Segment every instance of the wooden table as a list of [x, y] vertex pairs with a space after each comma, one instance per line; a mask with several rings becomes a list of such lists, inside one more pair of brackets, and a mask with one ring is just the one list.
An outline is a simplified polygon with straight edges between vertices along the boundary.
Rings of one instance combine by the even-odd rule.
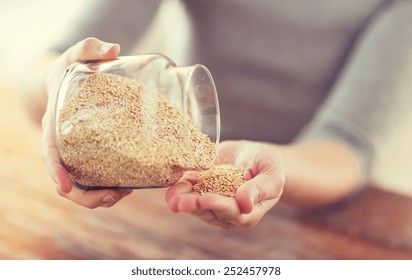
[[257, 226], [249, 230], [239, 229], [223, 231], [208, 226], [188, 215], [177, 215], [169, 212], [164, 202], [165, 190], [144, 190], [136, 191], [111, 209], [86, 209], [58, 196], [40, 157], [41, 130], [32, 124], [23, 113], [14, 89], [2, 84], [0, 93], [0, 259], [412, 259], [412, 198], [389, 192], [372, 186], [365, 189], [355, 198], [331, 209], [307, 213], [281, 205], [272, 209]]

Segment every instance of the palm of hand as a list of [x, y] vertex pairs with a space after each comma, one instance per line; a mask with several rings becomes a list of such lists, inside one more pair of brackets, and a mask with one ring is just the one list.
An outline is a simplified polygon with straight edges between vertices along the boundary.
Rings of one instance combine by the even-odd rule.
[[282, 193], [284, 182], [284, 177], [283, 162], [281, 156], [271, 147], [267, 144], [263, 144], [244, 141], [229, 141], [221, 143], [219, 151], [219, 158], [220, 162], [233, 164], [245, 170], [244, 175], [246, 182], [239, 187], [234, 197], [226, 197], [211, 193], [207, 193], [202, 195], [193, 191], [193, 186], [196, 182], [196, 172], [189, 172], [176, 184], [168, 189], [166, 196], [169, 209], [174, 212], [184, 212], [189, 213], [209, 224], [222, 229], [226, 229], [234, 227], [242, 227], [249, 228], [254, 226], [261, 220], [265, 213], [273, 207], [279, 199]]

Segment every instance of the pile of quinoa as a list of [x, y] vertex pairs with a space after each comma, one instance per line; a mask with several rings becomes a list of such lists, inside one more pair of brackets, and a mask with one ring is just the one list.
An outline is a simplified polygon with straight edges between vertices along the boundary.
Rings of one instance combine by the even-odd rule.
[[233, 197], [235, 193], [239, 186], [245, 182], [243, 174], [243, 170], [232, 165], [226, 164], [216, 165], [208, 170], [202, 171], [198, 173], [197, 177], [197, 181], [193, 188], [194, 191], [199, 193], [202, 195], [206, 193], [214, 193], [225, 196], [229, 197]]
[[136, 81], [112, 74], [104, 73], [97, 73], [87, 77], [77, 91], [72, 94], [65, 103], [60, 111], [57, 132], [57, 143], [62, 162], [69, 172], [76, 183], [84, 186], [99, 187], [132, 187], [167, 186], [176, 182], [186, 170], [195, 169], [199, 166], [212, 166], [216, 158], [216, 146], [209, 138], [199, 130], [190, 117], [184, 115], [182, 110], [157, 93], [145, 90], [144, 85]]

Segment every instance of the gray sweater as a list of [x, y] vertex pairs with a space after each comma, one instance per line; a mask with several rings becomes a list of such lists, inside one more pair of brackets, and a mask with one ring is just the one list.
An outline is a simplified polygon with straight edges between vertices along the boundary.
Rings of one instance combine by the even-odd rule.
[[[221, 109], [222, 139], [246, 139], [279, 143], [287, 143], [312, 138], [329, 137], [345, 145], [360, 159], [366, 177], [369, 173], [375, 157], [381, 146], [406, 117], [412, 102], [412, 1], [358, 0], [308, 0], [304, 1], [292, 0], [189, 0], [181, 2], [180, 13], [169, 17], [185, 15], [191, 30], [185, 60], [188, 64], [201, 63], [208, 67], [215, 80]], [[100, 39], [121, 44], [123, 55], [129, 54], [146, 30], [158, 10], [159, 1], [147, 0], [115, 0], [109, 1], [97, 1], [93, 9], [88, 11], [73, 29], [73, 33], [56, 48], [61, 51], [87, 36], [94, 36]], [[172, 19], [162, 35], [170, 39], [167, 43], [179, 46], [179, 42], [173, 42], [173, 31], [179, 32]]]

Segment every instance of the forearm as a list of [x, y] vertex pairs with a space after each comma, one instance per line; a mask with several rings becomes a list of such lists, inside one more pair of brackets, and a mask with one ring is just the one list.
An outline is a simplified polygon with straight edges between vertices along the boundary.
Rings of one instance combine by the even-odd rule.
[[361, 170], [360, 165], [354, 155], [346, 148], [342, 145], [333, 141], [325, 139], [318, 139], [285, 146], [272, 145], [273, 148], [278, 150], [282, 154], [285, 166], [286, 180], [281, 201], [288, 204], [313, 207], [327, 205], [338, 201], [354, 192], [359, 185], [361, 178]]
[[[410, 25], [412, 17], [412, 2], [404, 1], [396, 1], [385, 11], [380, 13], [363, 33], [346, 64], [330, 91], [329, 95], [312, 120], [308, 123], [299, 139], [302, 143], [297, 146], [291, 146], [285, 149], [285, 159], [288, 165], [287, 184], [285, 188], [285, 201], [290, 201], [302, 204], [309, 202], [333, 201], [348, 194], [356, 188], [360, 169], [353, 165], [350, 154], [343, 152], [330, 145], [316, 144], [316, 142], [303, 142], [302, 139], [318, 139], [323, 136], [337, 139], [355, 151], [361, 161], [364, 176], [373, 169], [374, 160], [382, 149], [410, 114], [410, 105], [412, 101], [412, 86], [410, 79], [412, 72], [412, 64], [408, 58], [412, 45], [412, 35], [403, 28]], [[321, 155], [325, 150], [327, 157]]]

